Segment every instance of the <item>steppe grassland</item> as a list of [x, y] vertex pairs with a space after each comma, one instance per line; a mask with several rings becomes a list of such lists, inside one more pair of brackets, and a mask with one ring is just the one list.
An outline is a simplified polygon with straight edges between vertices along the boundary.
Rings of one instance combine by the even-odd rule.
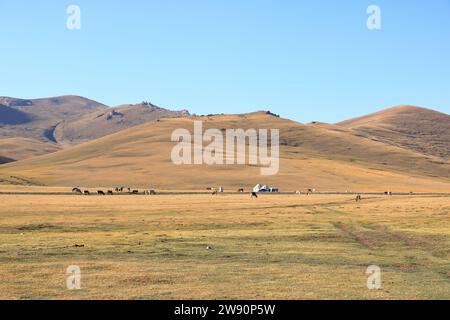
[[[213, 196], [208, 195], [83, 197], [79, 196], [29, 195], [0, 195], [0, 299], [204, 299], [315, 299], [450, 299], [450, 198], [442, 196], [363, 196], [362, 203], [356, 203], [351, 195], [329, 196], [265, 195], [253, 200], [247, 194]], [[70, 291], [66, 287], [66, 267], [77, 264], [81, 269], [81, 290]], [[369, 265], [379, 265], [382, 271], [382, 290], [368, 290], [366, 270]]]

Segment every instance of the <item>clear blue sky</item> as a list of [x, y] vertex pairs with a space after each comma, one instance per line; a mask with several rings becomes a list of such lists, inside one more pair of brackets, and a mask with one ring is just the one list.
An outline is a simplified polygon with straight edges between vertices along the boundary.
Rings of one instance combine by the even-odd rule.
[[[312, 1], [290, 0], [199, 0], [117, 1], [86, 0], [58, 1], [0, 0], [0, 95], [31, 98], [70, 94], [81, 95], [111, 105], [147, 100], [161, 106], [176, 109], [186, 108], [195, 113], [238, 113], [266, 109], [302, 122], [317, 121], [334, 122], [399, 104], [419, 105], [450, 113], [450, 0], [372, 0]], [[373, 3], [381, 7], [382, 13], [382, 31], [369, 31], [366, 26], [366, 8]], [[81, 30], [68, 30], [66, 9], [72, 3], [81, 7]]]

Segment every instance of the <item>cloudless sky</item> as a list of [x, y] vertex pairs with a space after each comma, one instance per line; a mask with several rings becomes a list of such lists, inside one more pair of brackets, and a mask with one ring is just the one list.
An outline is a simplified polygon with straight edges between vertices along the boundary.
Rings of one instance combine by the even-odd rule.
[[[196, 114], [219, 113], [240, 113], [258, 110], [270, 110], [284, 117], [303, 122], [314, 121], [335, 122], [399, 104], [414, 104], [450, 113], [450, 0], [341, 0], [304, 1], [300, 0], [108, 0], [39, 0], [0, 0], [0, 95], [27, 98], [33, 98], [72, 94], [84, 96], [109, 105], [140, 102], [146, 100], [163, 107], [188, 110]], [[373, 3], [381, 8], [382, 30], [367, 30], [367, 7]], [[66, 9], [71, 3], [81, 7], [81, 30], [68, 30]]]

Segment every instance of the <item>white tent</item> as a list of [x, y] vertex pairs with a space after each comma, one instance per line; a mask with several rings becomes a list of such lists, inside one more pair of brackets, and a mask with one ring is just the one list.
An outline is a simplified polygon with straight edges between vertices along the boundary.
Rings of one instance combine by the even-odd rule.
[[262, 185], [258, 184], [253, 188], [253, 192], [265, 192], [272, 193], [279, 192], [278, 188], [276, 187], [270, 187], [266, 185]]

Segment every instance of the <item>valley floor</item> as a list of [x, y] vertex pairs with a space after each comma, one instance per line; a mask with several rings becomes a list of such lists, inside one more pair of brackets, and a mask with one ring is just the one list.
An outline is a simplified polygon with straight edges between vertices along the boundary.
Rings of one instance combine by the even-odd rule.
[[[356, 203], [352, 195], [289, 195], [263, 196], [252, 200], [248, 194], [212, 196], [202, 195], [91, 197], [68, 195], [0, 195], [0, 299], [371, 299], [450, 299], [450, 196], [363, 196], [362, 202]], [[75, 264], [81, 268], [81, 290], [67, 290], [66, 285], [66, 268]], [[371, 264], [381, 267], [381, 290], [368, 290], [366, 270]]]

